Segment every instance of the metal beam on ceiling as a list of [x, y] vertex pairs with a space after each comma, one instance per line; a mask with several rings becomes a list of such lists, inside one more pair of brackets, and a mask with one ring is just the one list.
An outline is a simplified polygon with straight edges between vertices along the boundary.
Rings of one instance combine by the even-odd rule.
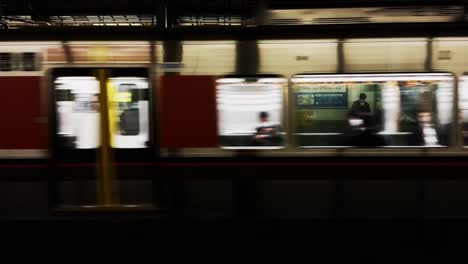
[[229, 13], [236, 14], [240, 14], [251, 10], [249, 3], [256, 2], [259, 0], [213, 0], [209, 1], [203, 0], [120, 0], [103, 0], [99, 1], [91, 0], [70, 0], [66, 1], [58, 0], [40, 0], [18, 1], [8, 1], [8, 9], [9, 15], [29, 15], [33, 12], [46, 16], [61, 15], [100, 14], [99, 13], [107, 14], [146, 13], [156, 13], [156, 8], [163, 6], [167, 6], [175, 14], [185, 14], [189, 13], [194, 14], [225, 14]]
[[103, 0], [99, 1], [91, 0], [8, 0], [3, 0], [4, 4], [7, 4], [7, 9], [8, 15], [34, 15], [41, 14], [45, 16], [60, 15], [96, 14], [100, 13], [111, 14], [140, 13], [156, 13], [156, 7], [167, 5], [174, 14], [188, 15], [205, 14], [243, 14], [251, 12], [260, 5], [264, 5], [274, 8], [309, 8], [342, 7], [379, 6], [415, 6], [438, 5], [463, 5], [468, 1], [464, 0], [325, 0], [215, 0], [135, 0]]
[[[174, 26], [247, 26], [256, 25], [261, 15], [260, 9], [275, 8], [331, 8], [369, 6], [386, 6], [398, 8], [408, 5], [419, 6], [427, 6], [450, 5], [467, 6], [468, 0], [350, 0], [329, 0], [325, 1], [301, 0], [169, 0], [104, 0], [96, 2], [95, 0], [40, 0], [17, 0], [6, 2], [9, 4], [3, 10], [4, 15], [0, 15], [0, 24], [18, 28], [22, 26], [115, 26], [158, 26], [162, 28], [170, 28]], [[129, 16], [139, 17], [141, 21], [126, 21]], [[330, 18], [326, 17], [325, 22], [329, 22]], [[357, 21], [363, 23], [370, 21]], [[325, 20], [319, 17], [320, 21]]]
[[463, 5], [468, 1], [464, 0], [325, 0], [327, 1], [320, 0], [264, 0], [264, 4], [266, 4], [269, 8], [278, 9], [305, 8], [303, 9], [311, 8], [309, 9], [318, 8], [339, 8], [362, 7], [374, 7], [385, 6], [389, 7], [394, 6], [434, 6], [459, 5]]
[[329, 25], [273, 26], [249, 27], [233, 27], [229, 31], [222, 27], [184, 27], [169, 29], [163, 29], [139, 27], [131, 28], [105, 27], [107, 28], [83, 27], [43, 28], [11, 30], [0, 33], [0, 41], [26, 40], [66, 40], [70, 41], [77, 40], [161, 40], [231, 40], [235, 39], [246, 40], [258, 39], [262, 40], [275, 39], [337, 39], [360, 38], [384, 38], [407, 37], [468, 37], [468, 28], [465, 23], [455, 22], [457, 23], [423, 23], [409, 24], [405, 23], [387, 24]]

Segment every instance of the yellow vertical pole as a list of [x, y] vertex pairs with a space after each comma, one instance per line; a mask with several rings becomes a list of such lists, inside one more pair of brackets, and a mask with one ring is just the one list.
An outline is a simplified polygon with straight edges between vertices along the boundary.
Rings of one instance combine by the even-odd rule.
[[118, 204], [117, 188], [114, 177], [115, 175], [112, 163], [113, 159], [112, 150], [110, 144], [110, 137], [113, 136], [110, 132], [110, 127], [109, 123], [110, 117], [110, 100], [108, 97], [107, 72], [103, 69], [99, 69], [97, 72], [100, 85], [100, 107], [101, 111], [100, 116], [100, 134], [101, 149], [98, 160], [100, 169], [97, 177], [101, 179], [97, 181], [98, 195], [98, 202], [104, 206], [113, 206]]
[[115, 88], [112, 83], [106, 78], [105, 86], [106, 90], [106, 94], [107, 102], [106, 106], [107, 118], [107, 129], [106, 133], [107, 137], [107, 143], [106, 148], [108, 149], [109, 165], [109, 170], [108, 183], [106, 187], [111, 195], [112, 195], [111, 200], [112, 205], [118, 205], [120, 204], [118, 188], [116, 173], [115, 167], [112, 165], [115, 160], [115, 158], [113, 150], [115, 146], [114, 143], [115, 137], [114, 137], [116, 130], [115, 126], [116, 111], [115, 92]]

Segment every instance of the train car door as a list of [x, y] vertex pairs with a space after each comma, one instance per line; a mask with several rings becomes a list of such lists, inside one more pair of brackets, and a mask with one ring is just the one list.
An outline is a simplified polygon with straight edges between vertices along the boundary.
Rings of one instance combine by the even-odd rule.
[[[123, 207], [137, 208], [152, 207], [152, 184], [135, 184], [139, 180], [152, 174], [152, 161], [154, 157], [152, 130], [149, 120], [151, 111], [150, 88], [147, 68], [62, 68], [51, 71], [51, 95], [53, 103], [51, 107], [51, 116], [53, 117], [52, 132], [51, 160], [58, 180], [57, 191], [54, 199], [58, 205], [84, 208]], [[133, 186], [133, 193], [128, 191], [128, 186]]]

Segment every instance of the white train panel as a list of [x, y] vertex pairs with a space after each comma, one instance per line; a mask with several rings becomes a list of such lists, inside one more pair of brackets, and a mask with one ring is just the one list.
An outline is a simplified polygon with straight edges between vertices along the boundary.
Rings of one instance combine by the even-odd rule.
[[427, 45], [426, 39], [422, 38], [418, 39], [363, 39], [347, 40], [344, 44], [345, 68], [346, 72], [377, 71], [387, 72], [394, 71], [400, 72], [409, 71], [423, 71], [425, 68], [425, 64]]
[[443, 71], [449, 71], [454, 73], [458, 75], [462, 75], [462, 73], [468, 71], [468, 64], [466, 58], [468, 55], [468, 38], [438, 38], [433, 40], [433, 69]]
[[181, 74], [190, 75], [221, 75], [233, 73], [235, 71], [236, 47], [235, 41], [191, 41], [187, 42], [183, 42], [183, 49]]
[[337, 40], [321, 40], [317, 41], [311, 40], [274, 40], [270, 41], [260, 41], [258, 45], [260, 57], [260, 73], [272, 73], [281, 74], [288, 77], [298, 73], [317, 73], [336, 72], [337, 68]]

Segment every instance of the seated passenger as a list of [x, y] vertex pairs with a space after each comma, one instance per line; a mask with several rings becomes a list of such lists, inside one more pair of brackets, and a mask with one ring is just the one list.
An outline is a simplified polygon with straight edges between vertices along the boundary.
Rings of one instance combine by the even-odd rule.
[[269, 123], [269, 116], [267, 112], [262, 112], [259, 114], [259, 118], [262, 125], [256, 128], [256, 132], [252, 144], [254, 146], [277, 146], [281, 145], [281, 137], [279, 134], [279, 130], [280, 130], [278, 125], [274, 125]]

